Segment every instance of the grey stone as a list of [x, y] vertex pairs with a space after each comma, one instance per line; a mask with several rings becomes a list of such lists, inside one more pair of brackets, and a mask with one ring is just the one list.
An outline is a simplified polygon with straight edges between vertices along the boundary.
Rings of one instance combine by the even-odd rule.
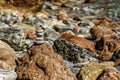
[[53, 46], [55, 51], [59, 54], [62, 55], [62, 56], [64, 59], [74, 63], [84, 62], [93, 61], [98, 61], [96, 58], [98, 55], [94, 53], [90, 52], [87, 50], [74, 44], [63, 39], [60, 38], [54, 41], [54, 46]]
[[2, 40], [9, 44], [11, 47], [15, 49], [15, 51], [19, 51], [24, 50], [26, 46], [25, 45], [25, 39], [23, 31], [23, 29], [19, 27], [11, 27], [9, 28], [4, 28], [0, 29], [0, 40]]
[[17, 76], [16, 72], [13, 70], [6, 70], [0, 69], [0, 80], [16, 80]]

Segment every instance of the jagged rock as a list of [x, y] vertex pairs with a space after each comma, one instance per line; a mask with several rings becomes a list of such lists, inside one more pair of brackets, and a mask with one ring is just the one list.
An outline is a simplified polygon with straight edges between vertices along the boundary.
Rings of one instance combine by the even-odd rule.
[[6, 28], [0, 29], [0, 39], [6, 42], [7, 43], [13, 48], [17, 51], [22, 50], [25, 48], [25, 41], [24, 34], [22, 28], [18, 27], [9, 27], [11, 28]]
[[120, 43], [118, 35], [114, 32], [112, 31], [105, 30], [95, 27], [91, 29], [91, 33], [92, 37], [95, 41], [96, 46], [95, 44], [95, 46], [96, 50], [99, 55], [99, 58], [102, 60], [109, 60], [112, 56], [114, 52], [120, 48]]
[[62, 57], [57, 54], [55, 54], [52, 48], [53, 47], [47, 44], [43, 44], [41, 45], [35, 45], [31, 47], [28, 51], [28, 52], [25, 56], [21, 61], [16, 69], [16, 71], [18, 75], [18, 79], [21, 80], [25, 79], [34, 80], [63, 80], [61, 79], [68, 80], [77, 80], [73, 74], [74, 73], [70, 72], [70, 69], [66, 67], [63, 61]]
[[107, 68], [109, 69], [105, 69], [101, 75], [97, 80], [120, 80], [120, 71], [119, 71], [114, 68]]
[[64, 59], [74, 63], [82, 62], [97, 61], [99, 61], [95, 58], [98, 56], [94, 53], [92, 53], [85, 49], [72, 43], [60, 38], [58, 38], [58, 39], [54, 41], [54, 46], [53, 46], [55, 51], [61, 55], [62, 55], [62, 56]]
[[67, 32], [63, 32], [61, 35], [61, 39], [62, 38], [75, 44], [82, 47], [83, 48], [87, 49], [93, 52], [95, 51], [94, 43], [93, 42], [88, 40], [84, 38], [75, 36], [73, 32], [69, 31], [65, 31]]
[[82, 67], [77, 75], [78, 80], [97, 80], [97, 79], [99, 76], [103, 71], [105, 69], [109, 67], [110, 68], [114, 66], [114, 63], [112, 62], [105, 62], [101, 63], [91, 62], [87, 64]]

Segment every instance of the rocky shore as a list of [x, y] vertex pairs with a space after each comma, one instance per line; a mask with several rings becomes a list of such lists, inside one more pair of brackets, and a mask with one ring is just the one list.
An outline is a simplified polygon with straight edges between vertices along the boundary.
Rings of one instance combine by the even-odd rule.
[[120, 11], [119, 0], [79, 0], [1, 0], [0, 3], [0, 80], [120, 80]]

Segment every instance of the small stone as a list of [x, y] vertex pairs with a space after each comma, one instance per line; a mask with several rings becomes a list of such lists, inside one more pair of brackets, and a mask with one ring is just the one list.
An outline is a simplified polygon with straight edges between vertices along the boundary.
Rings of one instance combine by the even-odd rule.
[[45, 41], [34, 41], [35, 44], [41, 44], [45, 43]]
[[67, 16], [66, 18], [65, 14], [58, 14], [57, 19], [60, 20], [67, 20]]

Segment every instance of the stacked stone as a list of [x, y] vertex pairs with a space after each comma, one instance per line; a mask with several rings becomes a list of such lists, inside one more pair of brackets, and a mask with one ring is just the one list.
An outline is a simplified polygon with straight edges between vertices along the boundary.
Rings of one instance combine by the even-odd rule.
[[40, 28], [39, 27], [36, 31], [37, 39], [36, 37], [35, 44], [41, 44], [45, 42], [44, 37], [44, 30]]

